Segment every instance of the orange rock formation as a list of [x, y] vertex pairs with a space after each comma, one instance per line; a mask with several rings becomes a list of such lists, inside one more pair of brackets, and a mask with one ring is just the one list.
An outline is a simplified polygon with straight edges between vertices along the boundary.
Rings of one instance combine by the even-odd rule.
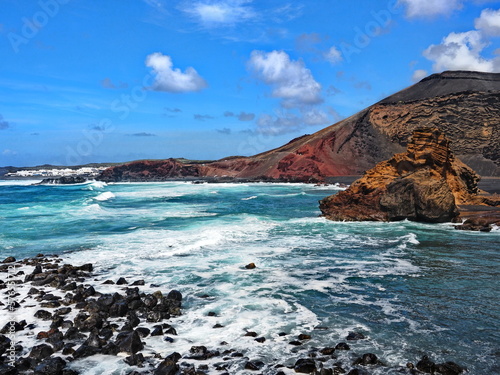
[[382, 162], [366, 172], [362, 178], [353, 183], [349, 189], [324, 199], [320, 203], [320, 209], [326, 218], [338, 221], [392, 221], [405, 219], [428, 222], [444, 222], [453, 220], [459, 216], [458, 204], [476, 204], [484, 202], [478, 196], [477, 184], [479, 177], [474, 171], [459, 160], [452, 153], [449, 140], [437, 128], [419, 128], [414, 131], [406, 152], [394, 155], [391, 159]]

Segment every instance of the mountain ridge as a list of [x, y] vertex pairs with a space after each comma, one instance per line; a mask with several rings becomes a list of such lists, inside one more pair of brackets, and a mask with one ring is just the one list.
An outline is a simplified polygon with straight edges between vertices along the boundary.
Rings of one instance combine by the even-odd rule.
[[[462, 71], [447, 71], [426, 77], [419, 82], [388, 97], [347, 118], [313, 134], [297, 137], [284, 145], [249, 157], [230, 157], [203, 164], [194, 165], [186, 164], [166, 167], [169, 178], [190, 176], [197, 177], [221, 177], [241, 179], [310, 182], [323, 181], [329, 177], [361, 174], [383, 160], [403, 151], [410, 135], [416, 127], [429, 126], [439, 128], [451, 140], [452, 150], [459, 158], [479, 173], [486, 176], [500, 176], [500, 74]], [[127, 164], [108, 169], [100, 176], [106, 181], [134, 180], [138, 177], [128, 173]], [[163, 176], [155, 171], [152, 175], [145, 164], [144, 174], [138, 180], [161, 180]], [[135, 172], [141, 166], [133, 163]]]

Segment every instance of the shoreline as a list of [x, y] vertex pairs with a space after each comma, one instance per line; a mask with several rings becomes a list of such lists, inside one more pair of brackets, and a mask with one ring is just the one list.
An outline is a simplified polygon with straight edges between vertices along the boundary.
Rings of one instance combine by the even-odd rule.
[[[361, 177], [361, 175], [354, 175], [350, 176], [343, 176], [327, 177], [324, 182], [309, 181], [303, 181], [267, 179], [234, 178], [232, 177], [193, 177], [173, 178], [142, 180], [133, 180], [113, 181], [109, 182], [96, 179], [87, 179], [87, 181], [100, 181], [108, 183], [144, 183], [153, 182], [157, 183], [162, 182], [178, 182], [207, 183], [223, 183], [227, 182], [234, 183], [250, 183], [254, 182], [283, 183], [298, 183], [328, 185], [338, 184], [349, 185]], [[478, 184], [478, 188], [490, 194], [500, 194], [500, 177], [482, 177]], [[22, 177], [5, 177], [0, 177], [0, 181], [26, 181], [41, 182], [44, 178]], [[51, 177], [50, 179], [55, 179]]]
[[[361, 332], [351, 331], [341, 342], [332, 342], [331, 346], [320, 348], [313, 347], [308, 344], [314, 332], [293, 337], [286, 332], [279, 333], [295, 349], [296, 356], [267, 361], [263, 358], [249, 358], [244, 351], [237, 351], [224, 342], [214, 342], [213, 347], [198, 346], [194, 341], [189, 351], [183, 353], [169, 352], [169, 344], [182, 337], [181, 320], [174, 318], [182, 316], [182, 294], [177, 290], [157, 290], [158, 286], [141, 279], [132, 281], [127, 275], [114, 275], [114, 280], [98, 281], [104, 274], [90, 263], [79, 266], [64, 264], [64, 259], [58, 256], [39, 256], [17, 261], [11, 256], [0, 263], [1, 287], [5, 291], [9, 319], [0, 336], [0, 374], [32, 373], [39, 374], [70, 375], [81, 374], [78, 360], [111, 360], [125, 374], [189, 374], [193, 375], [210, 373], [231, 374], [249, 371], [280, 375], [299, 373], [313, 373], [322, 375], [345, 374], [351, 375], [368, 374], [375, 370], [411, 374], [437, 372], [444, 374], [459, 374], [466, 370], [453, 362], [437, 364], [427, 357], [409, 359], [406, 366], [389, 364], [372, 353], [356, 353], [356, 340], [369, 340]], [[248, 339], [263, 343], [267, 338], [254, 332], [242, 333], [242, 340]], [[215, 330], [224, 328], [216, 323], [214, 327], [214, 340], [217, 336]], [[259, 272], [246, 265], [248, 272]]]

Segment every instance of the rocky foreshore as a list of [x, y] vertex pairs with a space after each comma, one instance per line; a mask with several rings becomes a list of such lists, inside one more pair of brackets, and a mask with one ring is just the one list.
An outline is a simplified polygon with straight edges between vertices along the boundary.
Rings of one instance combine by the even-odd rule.
[[[143, 374], [166, 375], [184, 374], [189, 375], [216, 373], [225, 375], [242, 372], [281, 375], [297, 373], [325, 375], [342, 374], [371, 374], [375, 372], [413, 374], [430, 373], [453, 375], [467, 371], [455, 362], [435, 363], [426, 355], [414, 364], [409, 362], [404, 366], [391, 365], [372, 353], [356, 353], [356, 341], [369, 339], [360, 332], [351, 332], [342, 340], [322, 349], [308, 345], [312, 334], [306, 333], [287, 339], [297, 357], [270, 361], [250, 357], [244, 352], [231, 349], [226, 342], [215, 343], [211, 348], [194, 344], [186, 353], [173, 352], [165, 356], [155, 350], [150, 341], [161, 339], [167, 353], [169, 344], [177, 340], [177, 330], [172, 324], [171, 318], [181, 315], [182, 294], [178, 290], [146, 292], [156, 285], [146, 286], [146, 280], [130, 280], [117, 276], [115, 280], [97, 281], [99, 272], [91, 263], [78, 266], [64, 264], [62, 257], [41, 255], [19, 261], [12, 257], [6, 258], [0, 265], [0, 289], [4, 298], [0, 304], [5, 322], [0, 333], [0, 374], [71, 375], [83, 373], [76, 364], [83, 359], [94, 357], [101, 361], [104, 356], [112, 356], [123, 362], [120, 374], [134, 375]], [[259, 342], [266, 342], [265, 333], [247, 332], [241, 335]], [[286, 337], [288, 333], [284, 332], [279, 334]], [[214, 329], [224, 327], [215, 325]]]
[[44, 179], [38, 183], [34, 184], [37, 185], [63, 185], [78, 184], [85, 183], [88, 179], [82, 176], [62, 176], [64, 177], [60, 177], [46, 178]]

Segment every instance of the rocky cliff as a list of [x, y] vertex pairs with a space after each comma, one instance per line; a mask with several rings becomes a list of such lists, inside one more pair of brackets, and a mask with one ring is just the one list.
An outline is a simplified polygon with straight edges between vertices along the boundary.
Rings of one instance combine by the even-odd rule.
[[132, 162], [127, 164], [111, 167], [102, 172], [98, 179], [107, 182], [132, 181], [136, 182], [147, 181], [162, 181], [173, 178], [188, 177], [199, 177], [200, 175], [199, 167], [195, 165], [186, 164], [173, 159], [153, 161], [149, 160]]
[[477, 184], [479, 177], [474, 171], [455, 157], [450, 147], [450, 142], [438, 128], [417, 128], [408, 142], [407, 152], [400, 153], [368, 170], [363, 177], [355, 182], [346, 190], [324, 199], [320, 203], [320, 208], [324, 216], [329, 219], [339, 221], [394, 221], [406, 219], [427, 222], [446, 222], [456, 219], [459, 215], [458, 205], [483, 203], [483, 199], [478, 196]]
[[[281, 147], [250, 157], [233, 157], [201, 165], [186, 165], [173, 169], [180, 177], [192, 171], [200, 176], [223, 176], [261, 180], [270, 179], [290, 181], [320, 181], [332, 176], [359, 175], [381, 161], [389, 158], [394, 154], [403, 151], [413, 130], [422, 126], [430, 126], [442, 130], [452, 142], [452, 151], [462, 160], [483, 176], [500, 176], [500, 74], [453, 71], [429, 76], [418, 83], [393, 95], [342, 121], [313, 134], [300, 137]], [[167, 169], [172, 176], [172, 169]]]

